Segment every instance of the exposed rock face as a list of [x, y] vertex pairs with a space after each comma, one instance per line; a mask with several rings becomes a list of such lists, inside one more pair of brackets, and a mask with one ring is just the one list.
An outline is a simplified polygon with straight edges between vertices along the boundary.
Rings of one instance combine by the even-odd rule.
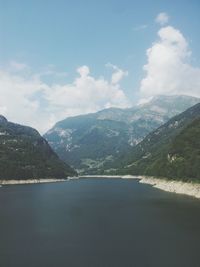
[[[110, 108], [96, 113], [68, 118], [59, 122], [50, 130], [44, 135], [53, 149], [63, 160], [68, 162], [82, 173], [99, 173], [103, 170], [109, 168], [111, 163], [122, 154], [126, 153], [140, 142], [151, 132], [167, 121], [175, 115], [180, 113], [200, 101], [198, 98], [186, 96], [159, 96], [154, 98], [148, 103], [127, 109]], [[174, 128], [174, 125], [169, 126]]]
[[118, 168], [118, 172], [138, 175], [142, 174], [176, 179], [200, 181], [200, 107], [200, 103], [199, 103], [171, 119], [166, 123], [151, 133], [140, 143], [122, 158], [114, 163], [116, 167], [121, 165], [120, 169]]
[[4, 116], [0, 115], [0, 123], [6, 123], [7, 121], [7, 120]]

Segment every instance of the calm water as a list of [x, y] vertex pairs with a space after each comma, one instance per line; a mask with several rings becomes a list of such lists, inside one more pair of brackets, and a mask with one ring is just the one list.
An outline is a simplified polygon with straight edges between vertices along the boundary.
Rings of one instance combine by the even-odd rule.
[[200, 201], [195, 199], [165, 192], [155, 189], [148, 185], [144, 185], [132, 180], [108, 179], [81, 179], [63, 183], [5, 186], [0, 188], [0, 266], [5, 267], [64, 267], [153, 267], [200, 267]]

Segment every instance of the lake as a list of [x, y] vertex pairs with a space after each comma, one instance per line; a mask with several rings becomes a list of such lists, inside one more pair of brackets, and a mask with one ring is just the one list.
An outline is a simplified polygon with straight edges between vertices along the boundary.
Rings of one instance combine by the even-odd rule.
[[40, 184], [4, 186], [0, 188], [0, 266], [7, 267], [108, 267], [200, 267], [200, 200], [185, 196], [166, 192], [153, 188], [149, 185], [141, 184], [136, 180], [114, 179], [88, 179], [71, 180], [66, 182]]

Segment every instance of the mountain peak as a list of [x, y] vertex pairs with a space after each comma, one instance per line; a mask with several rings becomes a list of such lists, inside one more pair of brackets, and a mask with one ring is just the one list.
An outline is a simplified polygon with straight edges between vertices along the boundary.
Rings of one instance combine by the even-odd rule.
[[157, 102], [157, 101], [159, 102], [160, 100], [165, 101], [173, 101], [177, 99], [177, 100], [182, 101], [180, 100], [184, 101], [188, 100], [192, 101], [192, 100], [196, 102], [200, 101], [200, 99], [199, 98], [187, 95], [157, 95], [153, 97], [150, 102]]
[[0, 123], [6, 123], [7, 121], [7, 119], [2, 115], [0, 115]]
[[56, 124], [45, 136], [52, 147], [64, 161], [68, 162], [73, 166], [78, 169], [80, 173], [95, 174], [100, 173], [104, 168], [109, 169], [113, 162], [125, 151], [130, 150], [140, 142], [151, 132], [166, 122], [174, 116], [184, 111], [190, 107], [200, 102], [198, 98], [186, 96], [156, 96], [157, 100], [144, 104], [145, 105], [125, 109], [113, 108], [105, 109], [96, 113], [89, 114], [67, 119]]
[[[198, 165], [199, 167], [199, 155], [200, 111], [200, 102], [180, 114], [177, 115], [146, 136], [146, 137], [128, 153], [120, 159], [124, 158], [124, 162], [121, 163], [122, 169], [121, 171], [125, 174], [143, 175], [143, 174], [152, 176], [173, 178], [174, 179], [200, 179]], [[114, 166], [120, 165], [117, 161]]]

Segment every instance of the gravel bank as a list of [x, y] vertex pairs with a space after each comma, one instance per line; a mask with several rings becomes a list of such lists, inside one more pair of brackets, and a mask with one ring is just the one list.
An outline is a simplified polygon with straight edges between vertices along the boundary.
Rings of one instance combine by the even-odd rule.
[[166, 191], [181, 194], [183, 194], [195, 197], [200, 199], [200, 184], [196, 183], [185, 182], [172, 180], [163, 179], [155, 178], [156, 177], [139, 176], [138, 178], [140, 179], [140, 183], [149, 184], [156, 188]]
[[0, 180], [0, 185], [8, 185], [23, 184], [28, 184], [41, 183], [45, 183], [60, 182], [67, 181], [67, 179], [29, 179], [27, 180]]

